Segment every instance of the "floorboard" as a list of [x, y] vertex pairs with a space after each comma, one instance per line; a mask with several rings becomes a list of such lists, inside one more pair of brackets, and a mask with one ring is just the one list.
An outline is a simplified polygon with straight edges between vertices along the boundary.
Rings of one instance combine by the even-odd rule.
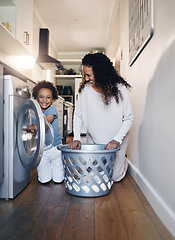
[[123, 216], [123, 220], [130, 240], [141, 240], [139, 239], [146, 240], [161, 240], [159, 233], [152, 222], [146, 210], [142, 204], [136, 193], [133, 189], [117, 189], [116, 194], [119, 204], [121, 211], [121, 215]]
[[114, 189], [112, 189], [111, 193], [105, 196], [96, 198], [95, 201], [95, 239], [99, 240], [103, 240], [118, 239], [126, 240], [128, 239], [127, 234], [123, 220], [121, 214], [118, 202], [116, 200]]
[[18, 196], [11, 200], [0, 200], [0, 240], [76, 240], [152, 240], [172, 240], [174, 239], [161, 222], [140, 189], [131, 176], [127, 173], [126, 177], [122, 181], [113, 184], [111, 191], [108, 195], [94, 198], [79, 197], [73, 196], [67, 193], [64, 184], [65, 183], [57, 184], [52, 181], [46, 184], [40, 184], [37, 179], [37, 173], [35, 169], [31, 174], [31, 182]]

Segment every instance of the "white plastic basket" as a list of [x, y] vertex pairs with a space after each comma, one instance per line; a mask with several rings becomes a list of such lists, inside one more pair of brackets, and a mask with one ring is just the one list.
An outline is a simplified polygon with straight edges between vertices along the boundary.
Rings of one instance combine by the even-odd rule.
[[105, 195], [109, 193], [111, 189], [113, 183], [111, 179], [113, 172], [113, 167], [116, 155], [116, 151], [120, 150], [119, 145], [116, 149], [110, 150], [105, 150], [105, 144], [82, 144], [80, 150], [73, 150], [69, 149], [67, 145], [58, 146], [58, 149], [61, 150], [63, 163], [65, 170], [65, 184], [66, 190], [69, 194], [77, 196], [86, 197], [96, 197]]

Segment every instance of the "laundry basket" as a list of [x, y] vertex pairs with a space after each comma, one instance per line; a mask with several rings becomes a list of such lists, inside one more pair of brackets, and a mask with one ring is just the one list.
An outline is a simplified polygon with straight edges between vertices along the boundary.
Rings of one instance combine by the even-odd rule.
[[112, 177], [114, 161], [115, 161], [116, 151], [120, 150], [119, 145], [116, 149], [110, 150], [105, 150], [105, 144], [82, 144], [80, 150], [73, 150], [68, 148], [68, 145], [61, 145], [57, 147], [62, 153], [62, 158], [64, 166], [65, 172], [65, 185], [67, 193], [77, 196], [84, 197], [96, 197], [105, 195], [109, 193], [111, 189], [113, 183], [111, 179]]

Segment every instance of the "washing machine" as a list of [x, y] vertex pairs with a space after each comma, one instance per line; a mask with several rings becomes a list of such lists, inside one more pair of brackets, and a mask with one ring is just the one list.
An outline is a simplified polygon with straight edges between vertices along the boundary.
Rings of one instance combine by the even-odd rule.
[[[7, 199], [12, 199], [20, 193], [29, 183], [31, 179], [31, 170], [35, 169], [38, 165], [41, 159], [42, 155], [44, 149], [52, 146], [53, 136], [53, 130], [50, 124], [46, 120], [37, 101], [31, 98], [30, 89], [34, 87], [35, 83], [27, 80], [25, 81], [10, 75], [3, 76], [4, 92], [4, 135], [3, 154], [3, 175], [2, 179], [0, 183], [0, 198]], [[50, 132], [51, 140], [46, 143], [45, 138], [46, 129]], [[33, 124], [34, 120], [37, 125], [37, 130], [31, 130], [28, 126]]]

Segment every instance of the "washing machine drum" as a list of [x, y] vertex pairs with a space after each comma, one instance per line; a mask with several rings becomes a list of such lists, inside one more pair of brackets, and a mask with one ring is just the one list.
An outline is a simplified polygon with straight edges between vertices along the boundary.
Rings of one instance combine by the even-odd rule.
[[17, 139], [18, 150], [21, 162], [24, 168], [28, 170], [32, 170], [36, 168], [38, 165], [41, 159], [44, 149], [48, 149], [48, 148], [52, 147], [53, 139], [54, 138], [53, 131], [51, 124], [48, 122], [46, 118], [42, 112], [41, 108], [37, 101], [33, 99], [28, 99], [23, 102], [23, 103], [20, 109], [18, 118]]

